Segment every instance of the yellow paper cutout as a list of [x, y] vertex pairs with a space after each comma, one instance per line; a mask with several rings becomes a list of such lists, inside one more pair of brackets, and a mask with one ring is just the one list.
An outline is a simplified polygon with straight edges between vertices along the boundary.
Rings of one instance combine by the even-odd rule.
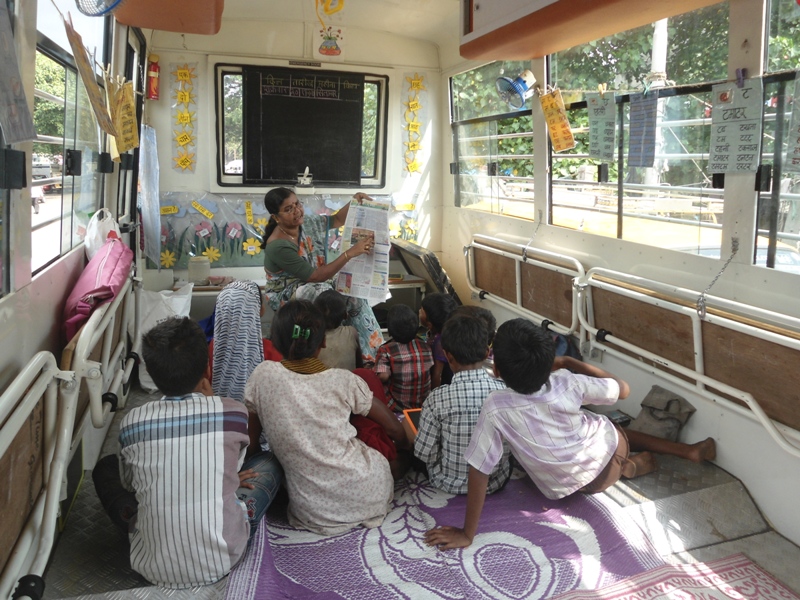
[[196, 200], [194, 200], [191, 204], [192, 207], [203, 215], [210, 220], [213, 220], [214, 216], [214, 213], [210, 211]]
[[190, 104], [196, 104], [196, 100], [194, 92], [192, 86], [188, 86], [184, 89], [178, 89], [174, 90], [174, 97], [177, 103], [185, 105], [187, 109]]
[[407, 122], [407, 130], [411, 133], [419, 133], [421, 129], [421, 122], [414, 120]]
[[208, 257], [210, 263], [212, 263], [219, 260], [221, 256], [220, 250], [214, 247], [210, 247], [202, 253], [204, 256]]
[[421, 145], [420, 142], [416, 141], [410, 141], [408, 142], [404, 142], [404, 143], [407, 147], [408, 151], [415, 152], [419, 151], [421, 149]]
[[176, 78], [178, 82], [186, 82], [192, 84], [192, 79], [197, 77], [194, 67], [189, 67], [187, 63], [181, 66], [177, 66], [175, 70], [171, 74]]
[[187, 110], [180, 110], [175, 113], [176, 124], [186, 126], [193, 127], [196, 114], [196, 112], [191, 112]]
[[411, 203], [407, 204], [403, 204], [395, 206], [395, 210], [402, 212], [412, 211], [416, 208], [415, 204], [409, 204]]
[[176, 262], [176, 254], [169, 250], [166, 250], [160, 253], [160, 262], [163, 267], [167, 268], [171, 268]]
[[246, 222], [251, 225], [254, 223], [253, 213], [252, 208], [252, 201], [246, 201], [245, 206]]
[[412, 160], [411, 162], [407, 164], [406, 169], [407, 169], [409, 173], [420, 172], [420, 168], [421, 166], [419, 162], [415, 160]]
[[173, 131], [174, 135], [174, 140], [179, 146], [196, 145], [196, 137], [191, 134], [191, 132], [185, 131]]
[[168, 215], [177, 214], [179, 211], [179, 207], [174, 205], [170, 206], [164, 206], [160, 208], [160, 214], [163, 215]]
[[403, 103], [407, 108], [409, 112], [416, 112], [422, 107], [418, 99], [414, 97], [409, 97], [409, 101]]
[[259, 218], [255, 223], [255, 227], [256, 231], [263, 234], [265, 232], [268, 221], [266, 218]]
[[423, 82], [424, 76], [421, 76], [416, 72], [413, 77], [406, 77], [406, 80], [410, 83], [409, 90], [428, 90], [424, 87]]
[[177, 157], [173, 157], [173, 161], [177, 164], [174, 166], [181, 168], [183, 171], [188, 169], [193, 170], [195, 161], [195, 154], [186, 152], [180, 149]]
[[573, 148], [575, 144], [574, 138], [569, 124], [560, 90], [554, 89], [551, 93], [540, 95], [540, 101], [542, 108], [548, 127], [550, 138], [555, 152], [559, 152], [565, 150]]
[[262, 249], [259, 241], [254, 238], [248, 238], [243, 245], [243, 249], [244, 249], [246, 253], [252, 256], [256, 255], [260, 253]]

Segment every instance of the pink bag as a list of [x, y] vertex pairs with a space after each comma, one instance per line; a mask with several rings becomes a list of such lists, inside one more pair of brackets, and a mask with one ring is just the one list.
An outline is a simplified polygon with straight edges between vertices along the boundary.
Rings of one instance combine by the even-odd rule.
[[95, 308], [116, 298], [130, 274], [134, 253], [119, 239], [110, 238], [106, 242], [89, 262], [85, 268], [68, 298], [63, 312], [64, 330], [68, 343], [89, 318]]

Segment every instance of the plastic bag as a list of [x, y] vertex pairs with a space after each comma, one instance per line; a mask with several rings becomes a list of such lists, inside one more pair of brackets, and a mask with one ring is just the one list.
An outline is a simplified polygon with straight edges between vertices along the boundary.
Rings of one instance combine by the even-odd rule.
[[686, 399], [655, 384], [643, 400], [640, 414], [629, 424], [629, 429], [677, 442], [679, 432], [696, 410]]
[[106, 208], [101, 208], [92, 216], [87, 226], [84, 242], [87, 260], [91, 260], [94, 256], [103, 246], [109, 236], [120, 238], [120, 231], [118, 226], [110, 211]]
[[[142, 290], [140, 299], [141, 315], [140, 333], [144, 334], [161, 321], [174, 316], [189, 316], [191, 303], [193, 284], [188, 283], [175, 291], [167, 290], [158, 292]], [[139, 370], [139, 379], [142, 389], [151, 392], [158, 391], [156, 386], [142, 363]], [[134, 331], [129, 331], [132, 337]]]

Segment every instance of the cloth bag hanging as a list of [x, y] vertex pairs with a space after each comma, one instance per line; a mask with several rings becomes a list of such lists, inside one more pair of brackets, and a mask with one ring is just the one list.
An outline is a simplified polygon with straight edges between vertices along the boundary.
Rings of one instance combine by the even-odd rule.
[[673, 441], [677, 441], [679, 432], [696, 410], [686, 399], [655, 384], [642, 402], [640, 414], [631, 422], [628, 429], [648, 434]]

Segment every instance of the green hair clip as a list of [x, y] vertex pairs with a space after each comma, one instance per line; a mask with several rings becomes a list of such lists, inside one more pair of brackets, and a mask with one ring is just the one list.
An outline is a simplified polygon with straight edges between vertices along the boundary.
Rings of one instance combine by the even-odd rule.
[[301, 328], [299, 325], [295, 324], [293, 328], [292, 339], [298, 339], [302, 337], [307, 340], [310, 338], [311, 331], [310, 328]]

